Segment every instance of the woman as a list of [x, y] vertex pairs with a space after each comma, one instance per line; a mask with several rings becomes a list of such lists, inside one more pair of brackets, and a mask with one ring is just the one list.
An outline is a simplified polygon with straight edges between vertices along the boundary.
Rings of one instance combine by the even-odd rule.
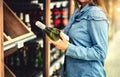
[[104, 69], [104, 62], [106, 57], [108, 46], [108, 28], [109, 26], [108, 21], [106, 16], [106, 12], [105, 8], [103, 4], [103, 0], [75, 0], [77, 7], [75, 11], [71, 17], [68, 24], [64, 29], [64, 33], [68, 35], [70, 39], [68, 42], [63, 36], [62, 31], [60, 35], [62, 39], [61, 41], [56, 41], [56, 42], [49, 39], [58, 49], [65, 50], [65, 58], [64, 71], [65, 77], [106, 77], [106, 73]]

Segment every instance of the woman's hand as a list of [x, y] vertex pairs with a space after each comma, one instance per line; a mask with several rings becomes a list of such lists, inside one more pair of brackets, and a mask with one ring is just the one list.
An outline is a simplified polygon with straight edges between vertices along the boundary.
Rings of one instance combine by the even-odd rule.
[[56, 48], [61, 49], [63, 51], [65, 51], [68, 47], [69, 43], [64, 37], [62, 31], [60, 34], [61, 39], [57, 41], [54, 41], [52, 40], [48, 37], [47, 37], [50, 42], [56, 46]]

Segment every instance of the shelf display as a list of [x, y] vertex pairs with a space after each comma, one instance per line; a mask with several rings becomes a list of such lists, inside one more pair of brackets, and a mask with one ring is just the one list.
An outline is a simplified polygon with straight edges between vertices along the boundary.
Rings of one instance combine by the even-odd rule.
[[26, 41], [28, 41], [35, 38], [36, 37], [33, 32], [29, 30], [26, 26], [15, 14], [7, 5], [8, 4], [4, 3], [4, 38], [5, 36], [4, 41], [4, 51], [5, 51], [16, 46], [19, 46], [19, 42], [21, 44], [25, 42]]
[[62, 2], [61, 3], [59, 2], [53, 2], [51, 9], [51, 16], [52, 22], [51, 22], [54, 27], [60, 29], [62, 29], [67, 25], [68, 21], [68, 2], [66, 1]]
[[[38, 74], [41, 73], [42, 76], [43, 64], [43, 57], [42, 52], [43, 54], [42, 50], [43, 51], [40, 44], [36, 42], [26, 42], [25, 44], [24, 42], [24, 47], [21, 48], [17, 50], [12, 54], [6, 57], [5, 58], [5, 63], [8, 67], [15, 75], [17, 77], [34, 77]], [[25, 72], [27, 73], [24, 73]]]
[[[4, 2], [3, 8], [4, 14], [4, 34], [3, 32], [4, 40], [4, 53], [5, 57], [6, 57], [16, 52], [16, 50], [24, 46], [24, 44], [23, 46], [24, 42], [26, 42], [35, 38], [36, 38], [36, 35], [26, 27], [27, 26], [23, 23], [24, 22], [20, 20], [14, 12], [10, 9], [8, 5]], [[16, 76], [14, 74], [6, 65], [5, 70], [6, 70], [5, 73], [5, 77], [9, 76], [14, 77]], [[20, 61], [19, 57], [16, 57], [17, 64], [15, 65], [20, 66]], [[13, 65], [14, 65], [14, 58], [12, 57], [10, 58], [11, 60], [10, 64]], [[17, 67], [16, 68], [17, 70]]]
[[43, 15], [44, 17], [43, 12], [43, 3], [39, 4], [33, 3], [31, 3], [32, 0], [28, 2], [20, 1], [17, 2], [14, 0], [13, 1], [5, 0], [6, 2], [10, 7], [16, 14], [20, 19], [21, 20], [23, 21], [26, 26], [27, 24], [27, 28], [28, 26], [31, 30], [37, 37], [42, 38], [43, 38], [42, 31], [40, 30], [35, 26], [35, 22], [38, 20], [42, 22], [43, 22]]
[[[4, 35], [3, 41], [4, 39], [4, 52], [5, 56], [4, 60], [5, 64], [5, 77], [8, 77], [8, 75], [11, 75], [11, 77], [32, 77], [30, 76], [37, 77], [53, 77], [57, 75], [58, 76], [59, 74], [57, 73], [63, 63], [62, 61], [64, 61], [64, 53], [57, 49], [46, 40], [45, 40], [43, 31], [39, 29], [35, 26], [35, 22], [38, 21], [40, 21], [47, 25], [58, 28], [59, 29], [63, 29], [66, 25], [68, 22], [68, 1], [66, 0], [59, 1], [51, 0], [51, 3], [47, 0], [47, 2], [42, 0], [31, 0], [23, 1], [25, 0], [17, 1], [13, 0], [9, 1], [10, 0], [4, 0], [4, 10], [3, 8], [4, 14], [3, 13], [4, 19], [4, 30], [3, 37]], [[60, 12], [57, 15], [55, 12], [56, 9]], [[49, 50], [49, 45], [51, 46], [50, 48], [50, 52], [48, 52]], [[39, 47], [38, 43], [39, 43], [41, 47]], [[27, 73], [23, 75], [24, 72], [26, 72]], [[49, 20], [50, 22], [52, 24], [49, 24]], [[51, 15], [51, 19], [49, 18], [50, 16]], [[54, 6], [56, 6], [56, 8], [55, 8]], [[42, 42], [42, 43], [39, 42], [43, 41]], [[57, 22], [57, 26], [56, 24]], [[45, 44], [46, 42], [46, 46]], [[44, 48], [45, 46], [45, 50]], [[49, 60], [50, 58], [50, 62]]]

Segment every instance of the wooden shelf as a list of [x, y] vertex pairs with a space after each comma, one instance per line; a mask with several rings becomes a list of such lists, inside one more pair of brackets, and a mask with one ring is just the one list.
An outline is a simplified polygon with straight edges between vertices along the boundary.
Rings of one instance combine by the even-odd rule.
[[[16, 46], [19, 48], [20, 46], [21, 48], [23, 43], [32, 39], [36, 37], [33, 32], [28, 29], [27, 27], [17, 16], [9, 7], [4, 1], [3, 9], [4, 11], [4, 35], [3, 33], [4, 37], [4, 51], [5, 51]], [[21, 43], [21, 47], [20, 45]]]
[[[3, 0], [1, 0], [0, 10], [1, 9], [3, 10], [0, 13], [0, 26], [1, 24], [0, 34], [1, 38], [2, 38], [0, 42], [1, 43], [0, 47], [1, 51], [0, 56], [0, 67], [4, 67], [3, 68], [0, 68], [3, 70], [0, 70], [0, 77], [8, 77], [15, 77], [15, 76], [10, 69], [6, 66], [3, 61], [5, 57], [9, 55], [14, 53], [16, 49], [22, 47], [23, 43], [32, 39], [36, 38], [36, 37], [32, 31], [27, 28], [27, 27], [17, 16], [9, 7]], [[44, 56], [45, 54], [45, 62], [44, 77], [49, 77], [50, 73], [48, 72], [51, 70], [50, 67], [50, 45], [49, 41], [45, 38], [44, 39], [44, 46], [43, 44], [45, 53]], [[44, 22], [46, 25], [50, 25], [50, 10], [51, 6], [50, 4], [50, 0], [46, 0], [41, 3], [45, 4], [43, 6], [44, 10], [45, 8], [44, 13], [45, 13], [44, 16]], [[4, 68], [5, 65], [5, 71], [5, 72], [4, 71], [3, 73]], [[4, 50], [4, 54], [3, 56], [3, 52]], [[4, 72], [5, 73], [5, 76], [4, 76]], [[71, 1], [73, 0], [68, 0]], [[2, 46], [3, 44], [3, 48]], [[53, 3], [54, 5], [54, 2]]]
[[5, 77], [16, 77], [14, 73], [5, 65]]
[[0, 3], [0, 77], [4, 77], [4, 58], [3, 45], [3, 37], [4, 39], [3, 34], [3, 0], [1, 0]]
[[[23, 43], [32, 39], [36, 38], [36, 35], [28, 28], [27, 27], [17, 16], [9, 7], [4, 1], [3, 3], [3, 13], [4, 11], [3, 18], [4, 18], [3, 21], [4, 24], [2, 25], [4, 26], [3, 33], [3, 38], [4, 44], [3, 42], [4, 47], [3, 49], [4, 53], [4, 57], [5, 57], [12, 54], [13, 53], [19, 48], [23, 46], [25, 44]], [[5, 68], [5, 77], [16, 77], [9, 68], [5, 65], [4, 64]]]
[[[4, 42], [8, 41], [9, 37], [4, 33], [3, 34], [4, 38]], [[11, 38], [10, 37], [10, 39], [11, 39]]]

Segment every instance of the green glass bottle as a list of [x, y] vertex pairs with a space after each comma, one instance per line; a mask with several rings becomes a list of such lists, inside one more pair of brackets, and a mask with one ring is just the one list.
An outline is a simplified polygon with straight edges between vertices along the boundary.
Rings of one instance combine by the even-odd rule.
[[11, 55], [11, 60], [10, 65], [13, 66], [14, 64], [14, 60], [12, 56]]
[[39, 66], [39, 60], [36, 56], [35, 63], [35, 67], [38, 68]]
[[20, 66], [20, 60], [19, 56], [17, 56], [16, 61], [16, 65], [19, 66]]
[[[49, 37], [53, 40], [56, 41], [60, 39], [60, 30], [56, 28], [48, 27], [44, 25], [44, 24], [39, 21], [38, 21], [34, 24], [36, 24], [36, 26], [43, 30], [48, 36]], [[63, 33], [63, 37], [64, 36], [66, 40], [69, 40], [69, 37]]]
[[25, 45], [24, 48], [21, 50], [23, 51], [23, 55], [24, 65], [27, 66], [27, 62], [28, 64], [27, 59], [27, 47]]
[[40, 52], [41, 47], [40, 44], [37, 44], [36, 48], [36, 52], [35, 65], [33, 65], [37, 68], [42, 68], [42, 62], [41, 64], [42, 60], [41, 51]]
[[20, 65], [20, 59], [19, 55], [19, 51], [18, 49], [16, 56], [16, 66], [19, 67]]

